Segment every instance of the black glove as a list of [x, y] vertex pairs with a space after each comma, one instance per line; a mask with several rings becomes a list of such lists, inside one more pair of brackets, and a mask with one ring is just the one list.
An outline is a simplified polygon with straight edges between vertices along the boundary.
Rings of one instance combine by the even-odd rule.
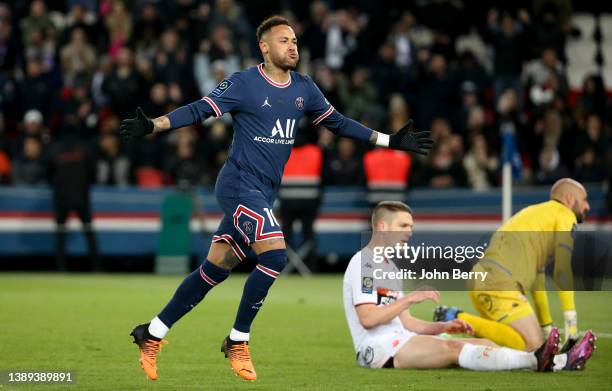
[[139, 106], [136, 111], [136, 118], [126, 119], [121, 122], [120, 131], [120, 136], [124, 139], [129, 140], [133, 138], [140, 139], [152, 133], [154, 128], [154, 124], [150, 118], [146, 116]]
[[412, 119], [410, 119], [407, 124], [394, 134], [390, 135], [389, 144], [389, 148], [408, 151], [423, 155], [427, 155], [433, 144], [433, 140], [429, 137], [431, 133], [430, 131], [414, 131], [413, 128], [414, 123]]

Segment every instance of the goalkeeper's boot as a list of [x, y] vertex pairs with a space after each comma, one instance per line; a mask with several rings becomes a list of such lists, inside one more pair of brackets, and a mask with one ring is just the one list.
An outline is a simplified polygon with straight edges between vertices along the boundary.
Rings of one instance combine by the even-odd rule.
[[583, 370], [587, 361], [592, 355], [596, 347], [595, 345], [596, 337], [591, 330], [587, 330], [585, 334], [581, 341], [575, 344], [567, 353], [567, 361], [564, 370]]
[[555, 327], [553, 327], [547, 339], [543, 345], [537, 350], [534, 353], [537, 360], [537, 372], [549, 372], [553, 370], [554, 361], [553, 363], [554, 356], [557, 354], [558, 349], [559, 337], [559, 330]]
[[561, 348], [559, 352], [559, 354], [567, 353], [576, 345], [579, 340], [580, 339], [576, 336], [577, 337], [569, 337], [565, 342]]
[[221, 351], [230, 361], [231, 366], [236, 376], [239, 376], [248, 381], [254, 381], [257, 377], [250, 355], [247, 341], [232, 341], [229, 336], [224, 339], [221, 347]]
[[134, 343], [138, 345], [140, 353], [140, 359], [139, 359], [141, 366], [149, 379], [157, 380], [157, 356], [161, 351], [162, 345], [167, 343], [166, 340], [154, 337], [148, 332], [149, 323], [145, 324], [142, 324], [135, 327], [130, 334], [134, 339]]
[[464, 311], [457, 308], [458, 307], [450, 306], [440, 305], [435, 308], [434, 312], [433, 321], [438, 322], [443, 322], [450, 321], [456, 319], [459, 314]]

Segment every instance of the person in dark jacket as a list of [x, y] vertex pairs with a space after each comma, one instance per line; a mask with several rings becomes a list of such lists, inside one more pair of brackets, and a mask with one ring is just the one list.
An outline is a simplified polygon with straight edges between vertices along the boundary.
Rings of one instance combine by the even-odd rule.
[[51, 146], [49, 153], [48, 174], [53, 193], [54, 218], [56, 223], [56, 265], [59, 270], [66, 270], [66, 224], [69, 213], [74, 211], [80, 219], [87, 244], [89, 257], [96, 272], [102, 268], [98, 255], [95, 233], [92, 226], [92, 217], [90, 203], [90, 186], [95, 177], [95, 164], [85, 143], [80, 139], [78, 127], [73, 124], [68, 124], [62, 129], [62, 133], [58, 141]]

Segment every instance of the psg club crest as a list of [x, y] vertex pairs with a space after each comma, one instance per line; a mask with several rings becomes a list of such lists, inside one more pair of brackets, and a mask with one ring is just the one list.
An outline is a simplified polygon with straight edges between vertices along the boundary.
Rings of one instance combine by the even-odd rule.
[[298, 110], [303, 110], [304, 106], [304, 99], [301, 97], [297, 97], [295, 101], [295, 104]]
[[244, 230], [247, 234], [251, 234], [253, 231], [253, 223], [249, 221], [245, 221], [243, 224], [243, 228]]

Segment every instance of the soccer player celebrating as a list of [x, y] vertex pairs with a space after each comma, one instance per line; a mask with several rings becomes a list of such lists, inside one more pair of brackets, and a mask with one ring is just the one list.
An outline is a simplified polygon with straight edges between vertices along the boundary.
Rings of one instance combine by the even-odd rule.
[[[577, 340], [577, 315], [575, 310], [571, 261], [573, 246], [573, 234], [578, 224], [583, 222], [590, 208], [585, 188], [578, 182], [569, 178], [564, 178], [557, 181], [551, 188], [549, 201], [526, 207], [501, 226], [494, 235], [481, 260], [474, 266], [473, 271], [488, 271], [486, 282], [476, 282], [470, 294], [472, 302], [482, 317], [475, 316], [454, 307], [439, 306], [435, 311], [434, 320], [448, 320], [459, 318], [473, 325], [476, 336], [490, 339], [499, 344], [521, 350], [532, 351], [540, 346], [552, 328], [552, 323], [545, 286], [545, 270], [550, 258], [554, 260], [554, 276], [565, 321], [565, 344], [562, 351], [568, 350]], [[531, 290], [536, 306], [537, 318], [524, 293]]]
[[269, 289], [287, 263], [287, 253], [282, 231], [272, 211], [272, 205], [278, 192], [283, 170], [296, 136], [296, 124], [305, 115], [309, 116], [315, 125], [322, 124], [340, 136], [349, 137], [379, 146], [425, 154], [430, 150], [433, 143], [427, 131], [415, 132], [412, 128], [412, 120], [395, 134], [381, 133], [368, 128], [338, 113], [310, 78], [294, 71], [299, 59], [296, 36], [288, 21], [281, 16], [272, 16], [261, 23], [256, 33], [264, 63], [235, 74], [223, 81], [207, 96], [159, 118], [150, 119], [138, 107], [136, 117], [122, 121], [120, 132], [123, 137], [134, 139], [200, 122], [211, 116], [219, 117], [230, 112], [234, 122], [234, 135], [228, 158], [217, 179], [215, 194], [224, 216], [214, 236], [206, 260], [182, 282], [169, 302], [151, 322], [137, 326], [131, 334], [139, 347], [141, 365], [149, 378], [157, 380], [157, 357], [169, 329], [183, 316], [199, 303], [212, 288], [225, 280], [233, 269], [245, 256], [250, 247], [257, 255], [258, 264], [246, 281], [234, 325], [221, 347], [236, 374], [247, 380], [256, 380], [256, 374], [249, 352], [249, 334], [253, 320], [263, 304]]
[[499, 346], [487, 339], [444, 339], [435, 335], [442, 333], [471, 333], [471, 326], [461, 318], [442, 322], [429, 322], [413, 317], [408, 310], [412, 305], [426, 300], [439, 301], [439, 293], [434, 290], [419, 290], [403, 295], [401, 280], [392, 279], [382, 280], [373, 278], [375, 268], [383, 272], [398, 272], [392, 259], [376, 259], [376, 247], [391, 247], [407, 242], [412, 232], [413, 220], [410, 209], [406, 204], [395, 201], [383, 201], [376, 206], [372, 215], [373, 234], [369, 244], [353, 256], [344, 275], [343, 286], [344, 309], [356, 352], [359, 365], [369, 368], [406, 368], [423, 369], [444, 368], [457, 365], [463, 368], [480, 371], [522, 369], [536, 370], [540, 372], [579, 369], [591, 356], [595, 347], [595, 336], [589, 330], [582, 340], [572, 347], [567, 353], [557, 354], [559, 331], [553, 327], [547, 339], [535, 352], [526, 352]]

